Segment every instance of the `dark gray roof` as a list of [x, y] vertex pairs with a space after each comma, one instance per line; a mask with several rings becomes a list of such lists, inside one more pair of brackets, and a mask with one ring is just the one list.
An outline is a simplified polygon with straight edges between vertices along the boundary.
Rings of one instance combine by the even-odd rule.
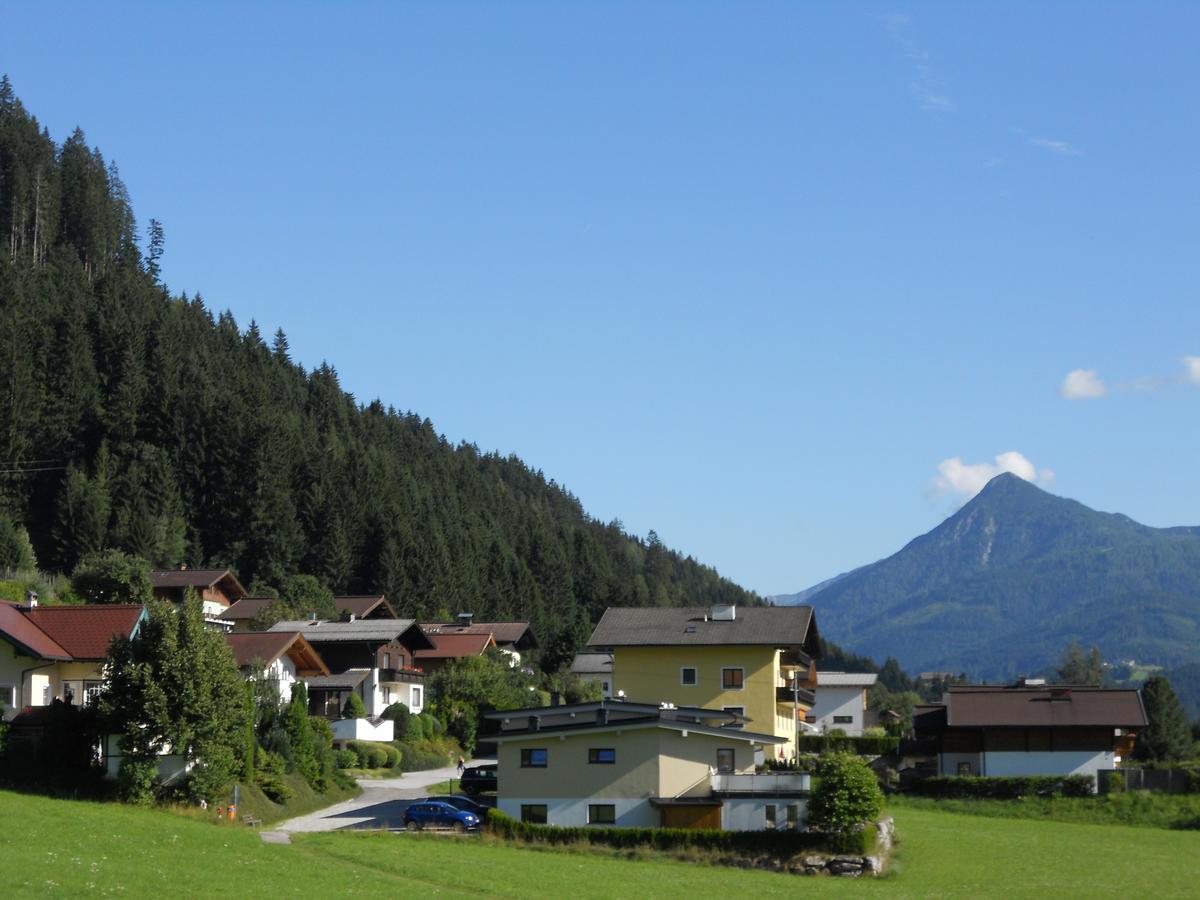
[[576, 654], [570, 668], [570, 672], [577, 675], [590, 674], [611, 674], [613, 661], [612, 654], [607, 652], [581, 652]]
[[710, 607], [658, 608], [607, 608], [588, 642], [590, 648], [632, 646], [653, 646], [758, 645], [780, 647], [800, 647], [810, 656], [818, 656], [819, 646], [813, 612], [810, 606], [783, 607], [737, 607], [734, 620], [712, 620]]
[[335, 622], [320, 620], [295, 620], [278, 622], [270, 628], [270, 632], [289, 631], [301, 632], [311, 643], [338, 642], [376, 642], [387, 643], [404, 636], [405, 641], [418, 648], [432, 648], [436, 646], [425, 635], [413, 619], [386, 619], [361, 619], [351, 622]]

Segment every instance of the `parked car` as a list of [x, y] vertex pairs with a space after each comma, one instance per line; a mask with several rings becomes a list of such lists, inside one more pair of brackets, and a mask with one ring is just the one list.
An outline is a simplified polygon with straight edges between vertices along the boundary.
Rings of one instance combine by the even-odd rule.
[[443, 795], [445, 796], [427, 797], [423, 802], [442, 802], [447, 803], [461, 810], [475, 814], [482, 821], [486, 818], [487, 806], [475, 800], [463, 795]]
[[470, 767], [465, 769], [460, 779], [460, 788], [466, 795], [473, 797], [483, 791], [497, 791], [497, 768], [495, 764]]
[[472, 812], [462, 810], [449, 803], [440, 801], [419, 801], [410, 805], [405, 813], [404, 824], [408, 831], [419, 831], [428, 828], [452, 828], [460, 833], [476, 829], [480, 823], [480, 816]]

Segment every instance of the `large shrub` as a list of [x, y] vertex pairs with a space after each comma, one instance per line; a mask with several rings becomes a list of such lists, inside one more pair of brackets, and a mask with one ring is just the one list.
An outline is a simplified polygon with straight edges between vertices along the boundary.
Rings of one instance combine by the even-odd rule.
[[367, 717], [365, 706], [361, 698], [355, 693], [351, 693], [348, 697], [342, 709], [342, 717], [345, 719], [362, 719]]
[[114, 549], [85, 554], [73, 571], [71, 583], [75, 593], [90, 603], [146, 603], [151, 599], [152, 591], [149, 576], [150, 564], [145, 560]]
[[880, 813], [883, 805], [883, 797], [875, 775], [859, 756], [849, 753], [834, 753], [823, 758], [818, 765], [819, 783], [811, 798], [809, 806], [809, 821], [811, 825], [830, 833], [842, 835], [860, 830]]
[[898, 737], [872, 735], [868, 736], [856, 737], [831, 732], [823, 735], [802, 735], [796, 740], [798, 752], [818, 753], [820, 754], [843, 751], [865, 755], [881, 755], [894, 751], [900, 742]]

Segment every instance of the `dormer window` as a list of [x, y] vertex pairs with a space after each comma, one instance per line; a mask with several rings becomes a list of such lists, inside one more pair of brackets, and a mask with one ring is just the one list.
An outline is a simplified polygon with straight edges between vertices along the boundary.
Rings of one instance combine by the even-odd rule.
[[685, 627], [685, 634], [692, 634], [696, 633], [696, 627], [693, 625], [689, 625]]

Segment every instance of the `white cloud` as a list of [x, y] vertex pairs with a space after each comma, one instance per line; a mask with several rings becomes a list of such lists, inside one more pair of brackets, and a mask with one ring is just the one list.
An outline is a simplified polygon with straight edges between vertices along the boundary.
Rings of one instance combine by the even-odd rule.
[[1185, 381], [1200, 385], [1200, 356], [1186, 356], [1181, 359], [1186, 369]]
[[938, 475], [933, 480], [935, 490], [941, 494], [956, 494], [967, 500], [974, 496], [994, 477], [1005, 472], [1011, 473], [1027, 481], [1045, 486], [1055, 481], [1055, 473], [1049, 469], [1039, 469], [1026, 457], [1018, 451], [1009, 451], [997, 455], [993, 463], [965, 463], [961, 457], [951, 457], [938, 464]]
[[911, 19], [906, 15], [898, 14], [883, 17], [883, 24], [890, 37], [913, 67], [913, 72], [909, 87], [922, 109], [937, 113], [953, 113], [958, 110], [954, 100], [943, 92], [930, 64], [930, 54], [920, 46], [915, 37]]
[[1063, 156], [1077, 156], [1082, 155], [1082, 150], [1064, 141], [1039, 137], [1032, 137], [1028, 142], [1034, 145]]
[[1068, 373], [1064, 378], [1060, 387], [1060, 395], [1065, 399], [1071, 400], [1100, 398], [1107, 394], [1107, 389], [1095, 370], [1076, 369]]

